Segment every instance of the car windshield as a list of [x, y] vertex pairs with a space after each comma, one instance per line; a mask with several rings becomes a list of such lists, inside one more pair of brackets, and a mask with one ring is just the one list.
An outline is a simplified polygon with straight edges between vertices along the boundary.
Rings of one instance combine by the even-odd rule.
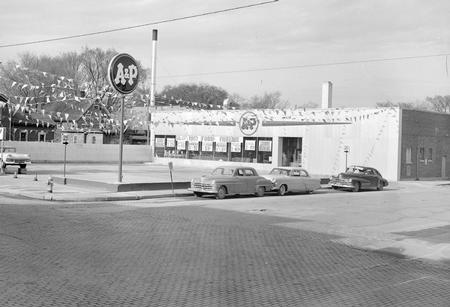
[[4, 147], [3, 150], [3, 152], [8, 153], [15, 153], [16, 151], [16, 149], [14, 148], [8, 147]]
[[365, 172], [366, 170], [366, 168], [362, 167], [354, 166], [350, 166], [352, 167], [348, 167], [346, 171], [348, 173], [357, 173], [355, 174], [361, 173], [361, 174]]
[[234, 173], [235, 169], [234, 168], [230, 168], [220, 167], [215, 169], [214, 169], [211, 174], [214, 175], [232, 176]]
[[287, 169], [275, 168], [274, 169], [273, 168], [269, 174], [274, 175], [282, 175], [289, 176], [290, 170]]

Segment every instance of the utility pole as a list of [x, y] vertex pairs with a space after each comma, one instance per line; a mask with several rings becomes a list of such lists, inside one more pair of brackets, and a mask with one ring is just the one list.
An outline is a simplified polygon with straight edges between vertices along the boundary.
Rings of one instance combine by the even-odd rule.
[[150, 107], [154, 107], [155, 105], [155, 97], [156, 77], [156, 47], [158, 34], [158, 30], [157, 29], [153, 29], [152, 34], [152, 59], [151, 78], [150, 99]]

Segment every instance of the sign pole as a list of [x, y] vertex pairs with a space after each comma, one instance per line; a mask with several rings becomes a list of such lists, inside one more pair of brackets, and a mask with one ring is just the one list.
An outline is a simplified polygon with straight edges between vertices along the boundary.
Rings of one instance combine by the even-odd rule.
[[3, 168], [4, 163], [3, 162], [4, 157], [5, 153], [3, 151], [4, 141], [4, 128], [2, 127], [0, 127], [0, 153], [2, 160], [1, 158], [0, 173], [1, 174], [3, 175], [5, 172], [5, 168]]
[[112, 58], [108, 67], [108, 75], [110, 83], [115, 90], [122, 94], [120, 113], [120, 128], [119, 151], [119, 163], [118, 182], [122, 182], [123, 149], [124, 135], [124, 105], [125, 95], [132, 93], [136, 88], [139, 82], [139, 72], [138, 65], [135, 59], [126, 53], [121, 53]]
[[175, 196], [173, 182], [172, 169], [173, 171], [173, 164], [170, 160], [170, 162], [168, 162], [169, 169], [171, 182], [172, 194], [174, 198]]
[[64, 186], [67, 182], [66, 175], [66, 155], [67, 147], [67, 143], [65, 143], [64, 146], [65, 146], [64, 155]]
[[122, 173], [123, 155], [123, 139], [124, 129], [123, 125], [124, 119], [124, 103], [125, 97], [126, 96], [122, 95], [121, 104], [120, 127], [119, 154], [119, 167], [118, 182], [122, 182]]
[[345, 159], [345, 171], [347, 171], [347, 167], [348, 167], [347, 163], [348, 153], [350, 150], [350, 148], [347, 144], [345, 147], [344, 145]]

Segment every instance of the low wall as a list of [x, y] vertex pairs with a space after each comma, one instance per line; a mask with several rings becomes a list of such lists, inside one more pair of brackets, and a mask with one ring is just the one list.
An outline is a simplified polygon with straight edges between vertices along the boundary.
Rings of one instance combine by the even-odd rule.
[[[74, 162], [117, 162], [119, 159], [119, 144], [67, 144], [66, 159], [67, 163]], [[17, 152], [30, 154], [32, 162], [64, 162], [64, 145], [60, 143], [38, 142], [23, 142], [5, 141], [3, 146], [8, 146], [15, 147]], [[145, 145], [123, 145], [123, 163], [140, 162], [152, 162], [153, 158], [151, 146]]]

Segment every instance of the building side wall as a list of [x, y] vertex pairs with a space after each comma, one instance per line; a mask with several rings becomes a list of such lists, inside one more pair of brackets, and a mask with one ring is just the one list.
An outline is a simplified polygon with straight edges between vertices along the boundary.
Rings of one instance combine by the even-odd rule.
[[[440, 177], [448, 178], [450, 175], [450, 115], [430, 112], [411, 110], [402, 110], [402, 133], [401, 156], [401, 179], [439, 178]], [[446, 174], [442, 177], [442, 158], [445, 157], [446, 163]], [[423, 148], [423, 155], [421, 155], [421, 148]]]
[[[115, 144], [69, 144], [67, 147], [67, 162], [118, 162], [119, 158], [119, 145]], [[32, 162], [62, 162], [64, 159], [64, 145], [60, 143], [34, 142], [19, 142], [8, 141], [4, 142], [5, 146], [10, 146], [15, 147], [17, 152], [26, 153], [31, 155]], [[153, 162], [152, 150], [150, 146], [140, 145], [123, 145], [123, 162]]]
[[345, 147], [348, 146], [347, 161], [347, 166], [354, 165], [370, 166], [378, 169], [385, 178], [391, 181], [397, 181], [399, 177], [398, 172], [399, 122], [399, 109], [392, 108], [390, 109], [382, 109], [369, 114], [361, 115], [356, 111], [352, 115], [352, 123], [348, 124], [329, 126], [311, 126], [307, 129], [304, 140], [303, 153], [303, 160], [306, 168], [312, 172], [320, 174], [337, 174], [345, 170], [346, 162], [346, 158]]

